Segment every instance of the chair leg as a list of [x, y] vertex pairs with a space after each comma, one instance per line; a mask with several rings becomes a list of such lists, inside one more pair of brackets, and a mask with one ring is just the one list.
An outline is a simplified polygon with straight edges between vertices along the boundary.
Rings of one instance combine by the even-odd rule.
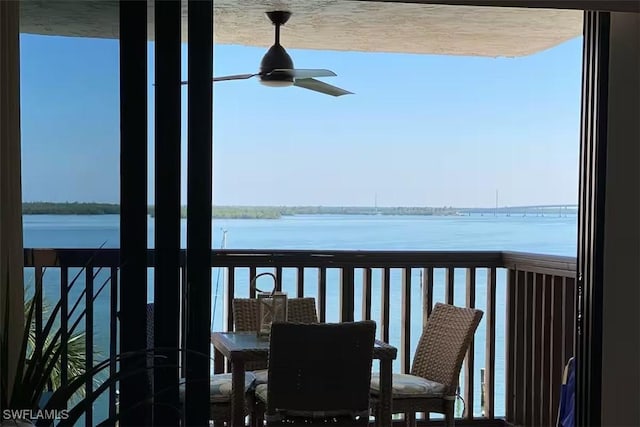
[[454, 427], [455, 421], [455, 404], [454, 406], [455, 401], [453, 400], [447, 400], [445, 403], [445, 426], [448, 427]]
[[411, 413], [406, 413], [404, 414], [405, 418], [405, 423], [406, 427], [416, 427], [416, 413], [414, 412], [409, 412]]

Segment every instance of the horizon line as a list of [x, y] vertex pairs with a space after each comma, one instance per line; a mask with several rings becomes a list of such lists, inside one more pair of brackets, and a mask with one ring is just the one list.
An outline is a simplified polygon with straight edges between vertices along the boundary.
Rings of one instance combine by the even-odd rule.
[[[313, 204], [276, 204], [266, 205], [244, 204], [212, 204], [212, 207], [231, 207], [235, 208], [239, 207], [246, 208], [301, 208], [310, 207], [333, 208], [414, 208], [426, 209], [430, 208], [439, 209], [484, 209], [488, 210], [503, 209], [514, 209], [529, 208], [578, 207], [577, 203], [540, 203], [529, 205], [512, 205], [490, 206], [465, 206], [443, 205], [434, 205], [430, 206], [422, 205], [387, 205], [383, 206], [377, 205], [335, 205]], [[71, 204], [84, 205], [120, 206], [120, 203], [90, 201], [92, 202], [80, 201], [65, 202], [43, 201], [22, 201], [22, 204], [46, 204], [69, 205]], [[181, 208], [186, 208], [187, 204], [180, 204]], [[149, 204], [148, 207], [155, 207], [155, 204]]]

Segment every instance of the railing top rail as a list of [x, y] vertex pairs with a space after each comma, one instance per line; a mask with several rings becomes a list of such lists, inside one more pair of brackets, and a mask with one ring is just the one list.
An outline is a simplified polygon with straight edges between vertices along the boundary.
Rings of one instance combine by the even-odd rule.
[[576, 257], [571, 257], [554, 255], [519, 252], [504, 251], [502, 254], [502, 266], [505, 268], [531, 272], [554, 275], [558, 276], [575, 278], [576, 274]]
[[[252, 250], [236, 249], [226, 250], [212, 250], [211, 254], [212, 266], [239, 267], [322, 267], [331, 268], [354, 267], [389, 267], [393, 268], [416, 267], [499, 267], [502, 259], [500, 251], [394, 251], [350, 250], [280, 250], [272, 249]], [[115, 267], [120, 266], [119, 249], [115, 248], [94, 249], [90, 248], [25, 248], [24, 253], [25, 266], [57, 267], [61, 266], [74, 267], [82, 267], [87, 265]], [[147, 260], [149, 266], [153, 265], [154, 250], [149, 249]], [[185, 251], [181, 249], [181, 257], [184, 262]]]
[[248, 259], [253, 266], [262, 267], [278, 266], [283, 267], [323, 267], [330, 268], [353, 267], [370, 268], [379, 267], [401, 268], [410, 267], [498, 267], [501, 261], [501, 254], [497, 251], [383, 251], [361, 250], [220, 250], [211, 252], [213, 265], [221, 265], [233, 267], [247, 266]]
[[[333, 250], [226, 249], [211, 251], [212, 266], [236, 267], [286, 267], [347, 268], [351, 267], [366, 268], [378, 268], [382, 267], [395, 268], [420, 267], [486, 268], [501, 267], [569, 277], [575, 277], [576, 259], [573, 257], [505, 251], [407, 251], [395, 250], [391, 251], [371, 250]], [[117, 267], [121, 265], [118, 248], [25, 248], [24, 253], [24, 266], [59, 267], [83, 267], [88, 265], [110, 267]], [[151, 248], [148, 252], [147, 262], [149, 267], [153, 266], [155, 252]], [[184, 263], [186, 253], [181, 249], [181, 262]]]

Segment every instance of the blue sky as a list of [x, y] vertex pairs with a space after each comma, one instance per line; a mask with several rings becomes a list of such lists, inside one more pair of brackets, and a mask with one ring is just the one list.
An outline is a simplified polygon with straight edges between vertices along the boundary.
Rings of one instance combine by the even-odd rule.
[[[493, 206], [497, 189], [500, 205], [575, 203], [577, 199], [581, 61], [581, 37], [542, 52], [520, 58], [494, 58], [296, 50], [288, 49], [297, 68], [329, 68], [339, 75], [324, 80], [356, 94], [335, 98], [298, 88], [268, 88], [253, 80], [216, 83], [214, 89], [214, 202], [223, 205], [373, 205], [375, 196], [380, 206]], [[21, 39], [23, 197], [24, 201], [86, 201], [119, 202], [119, 102], [117, 41], [23, 35]], [[239, 46], [215, 46], [214, 75], [256, 72], [265, 49]], [[152, 82], [153, 52], [150, 44], [150, 78]], [[150, 96], [150, 118], [154, 115]], [[152, 182], [149, 203], [153, 202]], [[150, 167], [153, 154], [150, 142]]]

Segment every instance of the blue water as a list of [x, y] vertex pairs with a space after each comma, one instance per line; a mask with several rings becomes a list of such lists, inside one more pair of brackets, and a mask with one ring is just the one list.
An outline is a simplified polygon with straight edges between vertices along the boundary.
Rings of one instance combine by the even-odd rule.
[[[283, 217], [277, 220], [214, 220], [213, 225], [213, 248], [221, 247], [223, 230], [227, 231], [226, 247], [230, 249], [272, 249], [405, 250], [504, 250], [571, 256], [576, 256], [577, 227], [575, 215], [560, 216], [556, 213], [543, 216], [389, 216], [347, 216], [335, 215]], [[119, 219], [117, 215], [93, 216], [24, 216], [24, 247], [55, 248], [96, 248], [103, 244], [107, 248], [119, 246]], [[505, 272], [499, 272], [497, 291], [496, 342], [496, 415], [504, 414], [504, 350]], [[96, 302], [95, 313], [96, 346], [104, 352], [95, 359], [100, 360], [106, 356], [108, 345], [109, 294], [107, 290]], [[391, 282], [390, 342], [399, 346], [401, 321], [400, 312], [400, 271], [392, 270]], [[411, 336], [412, 352], [417, 343], [422, 323], [419, 272], [416, 268], [412, 273], [412, 325]], [[476, 334], [475, 363], [475, 397], [474, 413], [479, 415], [481, 411], [479, 394], [480, 368], [484, 366], [484, 346], [485, 328], [483, 320]], [[337, 321], [339, 313], [338, 271], [329, 270], [327, 277], [327, 321]], [[212, 286], [216, 310], [212, 323], [212, 330], [222, 330], [222, 286], [219, 273], [214, 268]], [[465, 269], [455, 269], [455, 304], [465, 305]], [[45, 275], [46, 295], [49, 300], [55, 301], [59, 291], [58, 273], [54, 271]], [[380, 304], [379, 271], [373, 271], [372, 312], [375, 320], [379, 320]], [[484, 309], [486, 294], [486, 272], [479, 268], [477, 275], [477, 308]], [[436, 270], [434, 274], [434, 300], [444, 300], [444, 271]], [[315, 296], [317, 273], [312, 270], [305, 273], [305, 295]], [[283, 275], [283, 289], [291, 294], [295, 294], [295, 270], [284, 270]], [[237, 296], [248, 295], [248, 273], [239, 272], [237, 279]], [[101, 399], [95, 406], [95, 419], [99, 421], [106, 413], [105, 399]], [[149, 218], [149, 247], [153, 247], [153, 219]], [[356, 298], [361, 295], [360, 272], [356, 271]], [[150, 271], [148, 288], [149, 300], [153, 299], [152, 276]], [[182, 221], [182, 246], [186, 246], [186, 222]], [[357, 298], [355, 318], [359, 318], [361, 305]], [[398, 360], [394, 369], [401, 369]]]

